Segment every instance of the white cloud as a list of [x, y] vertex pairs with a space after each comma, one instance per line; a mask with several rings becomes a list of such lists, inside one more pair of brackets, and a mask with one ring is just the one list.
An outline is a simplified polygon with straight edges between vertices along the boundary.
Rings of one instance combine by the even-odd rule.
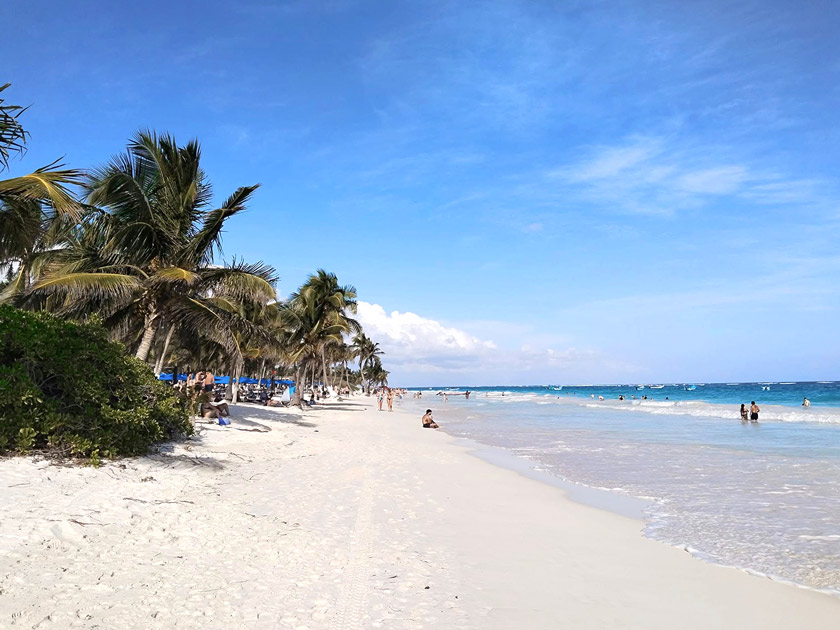
[[389, 314], [380, 305], [359, 301], [357, 316], [367, 335], [379, 343], [385, 354], [382, 360], [390, 366], [397, 365], [436, 371], [471, 368], [482, 363], [481, 359], [497, 349], [493, 340], [482, 340], [460, 329], [445, 326], [435, 320], [426, 318], [411, 312], [393, 311]]
[[[685, 147], [663, 138], [635, 137], [619, 145], [594, 147], [582, 160], [548, 172], [547, 179], [560, 183], [565, 192], [579, 195], [585, 200], [597, 202], [636, 213], [671, 214], [677, 210], [701, 206], [713, 197], [730, 196], [764, 204], [792, 204], [813, 203], [819, 200], [819, 183], [814, 180], [798, 180], [730, 161], [732, 151], [714, 150], [703, 146]], [[712, 159], [716, 153], [723, 159]]]
[[562, 175], [571, 181], [583, 182], [614, 177], [627, 170], [649, 160], [659, 152], [659, 147], [657, 142], [642, 141], [630, 146], [620, 147], [607, 147], [594, 158], [568, 170], [561, 170], [556, 173]]
[[679, 177], [677, 181], [678, 188], [686, 192], [713, 195], [722, 195], [734, 193], [744, 182], [747, 176], [747, 170], [742, 166], [723, 166], [715, 168], [688, 172]]
[[438, 321], [410, 312], [393, 311], [389, 313], [380, 305], [359, 301], [357, 316], [367, 335], [379, 344], [384, 353], [382, 360], [385, 368], [392, 372], [394, 384], [434, 385], [474, 383], [511, 384], [513, 380], [524, 383], [579, 379], [585, 374], [592, 378], [615, 374], [617, 370], [636, 371], [634, 367], [619, 363], [595, 350], [570, 347], [559, 349], [551, 346], [569, 341], [556, 335], [549, 339], [533, 333], [528, 327], [496, 321], [477, 321], [466, 325], [488, 334], [501, 335], [511, 347], [499, 348], [492, 340], [478, 337], [460, 328], [443, 325]]

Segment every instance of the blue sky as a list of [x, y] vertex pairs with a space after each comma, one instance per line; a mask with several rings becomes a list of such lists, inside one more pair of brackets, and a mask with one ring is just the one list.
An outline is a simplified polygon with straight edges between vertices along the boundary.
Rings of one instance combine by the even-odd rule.
[[220, 200], [239, 185], [263, 183], [249, 212], [231, 222], [224, 253], [269, 262], [279, 269], [282, 294], [290, 293], [318, 266], [333, 271], [360, 291], [360, 317], [387, 352], [386, 363], [398, 384], [491, 384], [838, 379], [840, 189], [837, 160], [840, 135], [840, 8], [835, 2], [555, 1], [368, 2], [360, 0], [136, 3], [12, 1], [5, 14], [15, 16], [0, 45], [8, 98], [32, 106], [24, 118], [32, 134], [29, 153], [12, 167], [15, 174], [62, 156], [75, 167], [96, 166], [121, 149], [134, 130], [147, 127], [202, 141], [204, 163]]

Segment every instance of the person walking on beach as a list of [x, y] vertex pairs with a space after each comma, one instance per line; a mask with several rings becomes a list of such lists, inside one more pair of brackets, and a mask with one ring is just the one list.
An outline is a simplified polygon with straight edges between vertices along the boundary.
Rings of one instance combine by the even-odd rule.
[[394, 395], [393, 390], [389, 389], [388, 391], [387, 398], [388, 411], [391, 412], [393, 411], [393, 407]]
[[378, 396], [378, 410], [382, 412], [382, 407], [384, 398], [384, 394], [382, 389], [380, 389]]
[[209, 370], [204, 373], [204, 392], [212, 392], [215, 387], [215, 378], [213, 374]]
[[750, 419], [752, 423], [758, 423], [760, 408], [756, 405], [755, 401], [751, 401], [750, 414]]
[[422, 424], [423, 428], [439, 428], [439, 426], [435, 423], [433, 418], [431, 409], [427, 409], [426, 412], [422, 418]]
[[745, 405], [746, 404], [741, 404], [740, 410], [740, 414], [742, 423], [746, 423], [748, 420], [748, 411]]

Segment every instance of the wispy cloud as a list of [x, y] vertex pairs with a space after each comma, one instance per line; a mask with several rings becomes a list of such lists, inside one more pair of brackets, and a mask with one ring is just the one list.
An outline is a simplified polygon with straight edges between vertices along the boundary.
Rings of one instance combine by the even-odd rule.
[[682, 209], [700, 207], [716, 198], [728, 197], [765, 205], [814, 204], [826, 201], [824, 189], [828, 184], [815, 179], [802, 179], [756, 168], [747, 163], [732, 163], [736, 150], [724, 147], [711, 148], [696, 144], [682, 146], [678, 139], [659, 137], [633, 137], [613, 146], [591, 147], [585, 159], [548, 171], [546, 179], [559, 185], [566, 191], [585, 199], [610, 205], [613, 209], [638, 213], [671, 215]]

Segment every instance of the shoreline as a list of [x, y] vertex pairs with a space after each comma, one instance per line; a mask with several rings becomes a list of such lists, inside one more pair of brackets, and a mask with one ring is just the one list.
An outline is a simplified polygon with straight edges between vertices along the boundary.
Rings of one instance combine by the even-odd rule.
[[512, 627], [745, 628], [834, 627], [840, 606], [838, 598], [701, 561], [641, 535], [639, 520], [576, 502], [562, 489], [483, 460], [452, 435], [421, 429], [418, 416], [397, 406], [393, 413], [375, 411], [373, 399], [357, 396], [301, 412], [240, 404], [232, 408], [232, 426], [202, 425], [197, 439], [162, 447], [158, 454], [106, 464], [99, 469], [55, 466], [29, 457], [0, 460], [0, 471], [7, 487], [0, 500], [0, 624], [47, 627], [356, 628], [471, 628], [507, 630]]
[[767, 579], [782, 584], [840, 599], [840, 589], [818, 588], [783, 577], [732, 564], [728, 564], [692, 547], [686, 543], [673, 543], [650, 536], [646, 534], [646, 527], [650, 520], [645, 510], [655, 507], [658, 502], [656, 499], [640, 497], [610, 489], [586, 485], [537, 467], [537, 463], [504, 447], [486, 444], [471, 438], [454, 435], [443, 430], [452, 439], [454, 444], [467, 449], [468, 454], [490, 464], [515, 472], [523, 477], [560, 489], [568, 499], [577, 503], [614, 514], [639, 521], [641, 537], [687, 553], [697, 560], [715, 566], [735, 570], [754, 577]]

